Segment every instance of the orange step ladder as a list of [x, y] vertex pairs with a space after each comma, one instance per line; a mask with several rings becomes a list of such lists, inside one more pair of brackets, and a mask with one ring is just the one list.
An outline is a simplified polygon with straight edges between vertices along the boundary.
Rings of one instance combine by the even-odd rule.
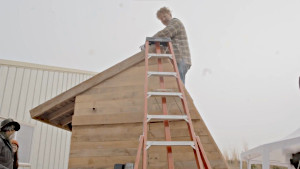
[[[147, 169], [148, 165], [147, 159], [148, 157], [147, 153], [148, 149], [152, 146], [165, 146], [167, 150], [168, 169], [174, 169], [174, 158], [172, 152], [172, 146], [190, 146], [193, 150], [196, 164], [198, 169], [211, 169], [211, 167], [204, 150], [199, 137], [195, 134], [186, 99], [179, 73], [172, 45], [170, 38], [159, 38], [147, 37], [145, 45], [145, 74], [144, 97], [144, 108], [143, 131], [143, 135], [141, 135], [139, 143], [138, 150], [135, 162], [134, 169], [138, 169], [140, 158], [142, 152], [142, 169]], [[184, 120], [187, 124], [190, 137], [190, 141], [172, 141], [170, 129], [169, 120]], [[165, 141], [148, 141], [148, 123], [152, 120], [159, 120], [163, 121], [165, 133]], [[167, 97], [180, 97], [184, 112], [184, 115], [168, 115]], [[148, 99], [151, 97], [160, 97], [162, 105], [162, 115], [150, 115], [148, 112]], [[176, 78], [178, 88], [178, 92], [172, 92], [165, 88], [165, 77], [172, 77]], [[152, 76], [159, 76], [159, 81], [160, 89], [157, 91], [149, 91], [148, 87], [149, 83], [148, 78]], [[163, 69], [162, 59], [169, 59], [174, 68], [174, 72], [164, 72]], [[153, 59], [156, 58], [158, 63], [158, 71], [149, 71], [149, 59]], [[161, 54], [161, 46], [167, 47], [169, 52], [166, 54]], [[150, 45], [155, 45], [155, 49], [156, 53], [149, 53], [149, 49]]]

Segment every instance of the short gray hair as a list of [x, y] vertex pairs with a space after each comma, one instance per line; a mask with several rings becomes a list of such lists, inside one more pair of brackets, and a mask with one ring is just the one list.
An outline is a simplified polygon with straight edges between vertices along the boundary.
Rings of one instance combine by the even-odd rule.
[[10, 126], [6, 126], [2, 128], [2, 131], [6, 132], [7, 131], [11, 131], [15, 130], [15, 126], [13, 125], [8, 125]]

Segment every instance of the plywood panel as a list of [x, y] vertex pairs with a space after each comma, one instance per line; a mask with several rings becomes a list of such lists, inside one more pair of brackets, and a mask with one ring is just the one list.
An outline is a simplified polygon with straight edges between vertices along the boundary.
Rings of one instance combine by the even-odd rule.
[[[79, 102], [77, 98], [75, 102], [76, 102], [75, 108], [76, 110], [87, 109], [94, 108], [92, 107], [98, 108], [102, 108], [106, 106], [109, 107], [115, 106], [122, 107], [126, 105], [127, 106], [139, 106], [139, 105], [143, 106], [144, 102], [144, 100], [142, 99], [126, 98], [124, 99], [121, 98], [117, 99], [117, 98], [113, 100], [99, 100], [87, 101], [83, 100], [82, 102]], [[123, 105], [120, 105], [121, 104]]]
[[[113, 118], [112, 124], [113, 123], [124, 123], [123, 120], [130, 122], [142, 122], [140, 121], [135, 121], [142, 118], [140, 116], [143, 116], [144, 106], [143, 108], [144, 103], [143, 99], [126, 98], [124, 99], [104, 100], [102, 101], [97, 99], [97, 101], [83, 102], [77, 102], [75, 105], [75, 123], [72, 123], [76, 125], [86, 123], [80, 120], [81, 116], [83, 116], [82, 119], [86, 119], [85, 121], [89, 121], [87, 119], [90, 119], [91, 124], [109, 124], [108, 119]], [[173, 114], [180, 115], [184, 114], [182, 107], [177, 106], [182, 103], [179, 99], [174, 102], [175, 100], [171, 99], [167, 99], [168, 105], [168, 110], [169, 114]], [[162, 109], [161, 104], [157, 104], [156, 101], [154, 104], [150, 104], [149, 110], [149, 114], [162, 114]], [[197, 113], [195, 109], [191, 109], [190, 111], [193, 119], [200, 118], [199, 114]], [[133, 119], [127, 119], [125, 114], [129, 114], [129, 118], [135, 118]], [[138, 116], [134, 117], [135, 112]], [[91, 118], [87, 118], [90, 114]], [[119, 118], [119, 122], [118, 121], [118, 117], [122, 117], [123, 118]], [[157, 102], [160, 102], [160, 99], [158, 99]], [[106, 120], [101, 120], [102, 117]], [[97, 118], [98, 120], [92, 119]], [[121, 116], [117, 115], [120, 114]]]
[[[104, 100], [108, 99], [112, 100], [119, 99], [125, 99], [137, 97], [138, 98], [143, 98], [144, 94], [143, 93], [138, 91], [134, 92], [130, 90], [126, 90], [126, 87], [123, 87], [121, 91], [120, 89], [120, 93], [118, 92], [119, 90], [115, 91], [115, 93], [111, 94], [107, 93], [106, 95], [105, 93], [100, 95], [95, 94], [93, 95], [81, 95], [76, 97], [76, 102], [88, 102], [100, 100]], [[112, 95], [115, 94], [117, 95]]]
[[[136, 148], [139, 141], [137, 140], [131, 140], [129, 141], [116, 141], [98, 142], [100, 141], [92, 142], [84, 142], [86, 141], [80, 142], [72, 142], [71, 146], [72, 150], [77, 150], [86, 149], [84, 150], [93, 149], [99, 149], [116, 148], [120, 148], [124, 147], [131, 148]], [[77, 156], [73, 154], [75, 158]], [[80, 154], [79, 156], [81, 156]]]
[[[195, 163], [195, 161], [183, 161], [185, 162], [179, 161], [174, 161], [174, 163], [176, 167], [176, 169], [196, 169], [197, 167]], [[150, 169], [166, 169], [168, 166], [166, 162], [155, 162], [157, 163], [152, 163], [147, 167]]]
[[[72, 142], [93, 141], [106, 141], [129, 140], [137, 140], [142, 132], [142, 127], [141, 123], [134, 123], [132, 124], [109, 125], [85, 126], [74, 126], [72, 138]], [[178, 122], [170, 122], [172, 137], [189, 137], [187, 126], [185, 122], [178, 124]], [[164, 139], [163, 123], [150, 123], [149, 128], [149, 133], [148, 138], [152, 140]], [[208, 133], [204, 130], [200, 128], [195, 128], [195, 132], [201, 135], [207, 135]]]
[[138, 113], [140, 114], [134, 113], [123, 113], [121, 114], [112, 114], [94, 115], [86, 115], [78, 116], [74, 115], [73, 117], [72, 124], [73, 126], [84, 125], [90, 125], [109, 124], [121, 124], [142, 122], [144, 117], [143, 113]]
[[[178, 146], [178, 147], [173, 146], [172, 149], [173, 153], [174, 161], [178, 162], [191, 161], [195, 160], [195, 155], [194, 157], [193, 149], [192, 147], [188, 147], [184, 148]], [[167, 153], [165, 148], [161, 146], [162, 147], [158, 147], [160, 151], [152, 152], [151, 151], [152, 147], [149, 148], [149, 158], [148, 158], [150, 166], [151, 164], [155, 164], [161, 162], [167, 162]]]
[[[135, 158], [135, 156], [117, 156], [113, 157], [88, 157], [74, 158], [70, 158], [70, 162], [69, 167], [72, 168], [82, 168], [80, 169], [87, 168], [94, 168], [109, 169], [113, 169], [114, 164], [118, 163], [122, 164], [130, 162], [134, 162]], [[181, 162], [183, 161], [179, 161], [175, 162], [176, 167], [180, 169], [185, 169], [187, 168], [192, 169], [196, 167], [194, 161], [187, 161]], [[165, 169], [166, 167], [166, 163], [162, 162], [156, 162], [154, 163], [149, 163], [148, 168], [151, 169], [157, 169], [157, 168], [161, 169]]]
[[75, 126], [73, 127], [74, 129], [72, 133], [72, 142], [83, 141], [105, 141], [126, 140], [137, 140], [142, 133], [142, 128], [141, 124], [124, 124], [122, 125], [110, 125], [90, 126], [81, 126], [79, 127]]
[[113, 114], [117, 115], [118, 114], [130, 113], [143, 114], [143, 108], [141, 104], [136, 106], [117, 107], [115, 105], [111, 107], [107, 106], [100, 107], [92, 106], [89, 108], [78, 108], [76, 111], [76, 115], [80, 116], [81, 115], [92, 115], [90, 116], [96, 115]]
[[119, 141], [99, 142], [76, 142], [72, 143], [71, 147], [72, 151], [70, 153], [70, 157], [88, 157], [97, 156], [101, 157], [118, 156], [135, 156], [137, 152], [137, 150], [138, 140], [133, 140], [131, 141]]
[[118, 163], [120, 164], [124, 164], [128, 162], [132, 162], [135, 160], [135, 156], [117, 156], [113, 157], [86, 157], [70, 158], [69, 164], [69, 168], [72, 169], [76, 169], [80, 168], [81, 169], [94, 168], [109, 169], [113, 169], [114, 164]]
[[[144, 110], [144, 100], [140, 98], [141, 99], [136, 99], [132, 98], [128, 97], [130, 98], [122, 98], [120, 99], [116, 98], [113, 100], [100, 100], [92, 101], [92, 99], [88, 102], [76, 102], [75, 107], [75, 115], [78, 116], [84, 115], [85, 116], [91, 115], [91, 116], [107, 114], [117, 114], [130, 113], [143, 114]], [[175, 115], [180, 115], [184, 114], [183, 108], [182, 108], [180, 99], [177, 99], [167, 98], [168, 108], [168, 113], [171, 114]], [[155, 99], [148, 99], [149, 101], [149, 108], [148, 110], [149, 114], [162, 114], [162, 109], [161, 100], [162, 99], [159, 98]], [[193, 107], [190, 111], [192, 118], [200, 118], [199, 114], [198, 114], [194, 108]], [[94, 98], [98, 96], [93, 97]]]

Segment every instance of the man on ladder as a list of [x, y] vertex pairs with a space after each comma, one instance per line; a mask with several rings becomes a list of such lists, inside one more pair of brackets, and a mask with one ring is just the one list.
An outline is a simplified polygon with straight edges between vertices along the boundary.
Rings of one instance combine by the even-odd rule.
[[153, 37], [160, 37], [164, 38], [168, 37], [171, 38], [174, 52], [176, 59], [177, 64], [182, 82], [185, 84], [185, 76], [188, 70], [190, 69], [191, 65], [191, 60], [190, 53], [187, 36], [186, 33], [184, 26], [180, 20], [176, 18], [172, 18], [172, 16], [171, 12], [168, 8], [164, 7], [161, 7], [157, 12], [157, 17], [166, 27], [162, 30], [156, 33]]
[[[142, 168], [145, 169], [151, 164], [148, 161], [150, 147], [156, 146], [160, 147], [165, 146], [166, 150], [168, 169], [175, 169], [175, 165], [172, 146], [190, 146], [194, 154], [196, 169], [211, 169], [211, 167], [199, 137], [195, 133], [183, 85], [184, 81], [184, 77], [190, 65], [190, 58], [186, 34], [183, 26], [178, 19], [173, 19], [169, 10], [164, 7], [157, 12], [158, 17], [167, 27], [161, 31], [160, 31], [153, 37], [147, 37], [145, 45], [145, 70], [144, 93], [144, 107], [143, 130], [143, 134], [140, 136], [138, 149], [134, 166], [134, 169], [139, 169], [140, 159], [142, 155]], [[186, 121], [186, 127], [189, 138], [173, 140], [172, 137], [175, 133], [171, 134], [171, 128], [170, 121]], [[151, 123], [161, 123], [164, 129], [165, 139], [161, 141], [161, 138], [154, 136], [150, 137], [151, 133], [149, 134]], [[178, 105], [181, 104], [177, 111], [169, 111], [168, 105], [171, 101], [166, 99], [170, 97], [179, 97]], [[161, 104], [158, 104], [160, 108], [160, 111], [151, 111], [152, 105], [148, 103], [148, 100], [154, 97], [161, 99]], [[177, 87], [173, 86], [173, 88], [169, 91], [166, 85], [165, 77], [176, 79]], [[169, 59], [171, 65], [172, 63], [173, 70], [164, 71], [163, 60]], [[150, 78], [153, 76], [159, 77], [159, 86], [155, 85], [152, 83], [156, 78]], [[151, 64], [156, 64], [153, 61], [157, 60], [157, 67], [149, 67], [149, 59]], [[161, 50], [165, 47], [167, 48], [166, 53], [162, 53]], [[154, 51], [150, 50], [150, 45], [156, 48]], [[175, 43], [176, 47], [173, 47], [172, 43]], [[174, 54], [176, 49], [178, 55]], [[181, 66], [181, 70], [177, 68]], [[183, 111], [180, 111], [180, 106]]]

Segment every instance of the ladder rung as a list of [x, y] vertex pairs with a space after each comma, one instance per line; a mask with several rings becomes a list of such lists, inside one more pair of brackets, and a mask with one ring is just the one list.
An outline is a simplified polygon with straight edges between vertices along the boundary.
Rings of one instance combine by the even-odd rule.
[[168, 47], [166, 46], [168, 46], [168, 42], [171, 42], [171, 38], [167, 38], [155, 37], [147, 37], [146, 40], [149, 41], [149, 45], [156, 44], [154, 43], [159, 42], [160, 45]]
[[147, 145], [146, 149], [147, 149], [151, 146], [190, 146], [195, 149], [195, 145], [193, 141], [147, 141]]
[[172, 54], [163, 54], [149, 53], [148, 56], [148, 58], [154, 57], [157, 58], [167, 58], [172, 59]]
[[182, 95], [182, 93], [178, 92], [148, 92], [147, 95], [148, 93], [148, 98], [152, 96], [167, 96], [172, 97], [177, 96], [181, 98], [183, 98]]
[[164, 38], [160, 37], [146, 37], [146, 40], [150, 42], [171, 42], [172, 41], [171, 38], [167, 37]]
[[155, 89], [151, 92], [173, 92], [175, 90], [173, 89]]
[[187, 115], [147, 115], [147, 121], [148, 123], [151, 119], [166, 120], [184, 120], [188, 122], [188, 118]]
[[177, 76], [176, 72], [150, 72], [152, 71], [148, 72], [148, 77], [153, 76], [172, 76], [176, 77]]

